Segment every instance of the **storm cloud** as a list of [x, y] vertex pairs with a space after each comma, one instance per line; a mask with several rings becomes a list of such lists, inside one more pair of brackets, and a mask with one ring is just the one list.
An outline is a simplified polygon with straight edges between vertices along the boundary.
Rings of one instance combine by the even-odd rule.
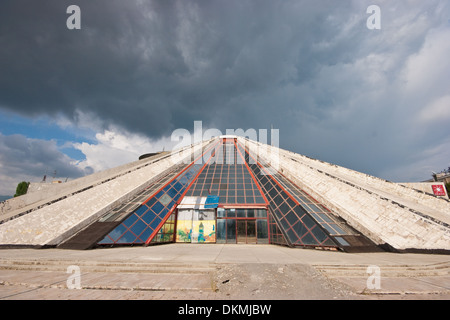
[[[79, 121], [78, 114], [93, 114], [107, 131], [113, 125], [130, 132], [156, 139], [169, 136], [176, 127], [192, 130], [194, 120], [202, 120], [204, 128], [217, 128], [223, 132], [228, 128], [280, 128], [280, 147], [393, 180], [424, 180], [434, 166], [446, 167], [450, 158], [450, 128], [443, 123], [449, 120], [450, 46], [450, 9], [448, 1], [376, 1], [381, 9], [381, 30], [368, 30], [366, 8], [374, 1], [289, 0], [229, 1], [59, 1], [43, 0], [39, 1], [3, 0], [0, 5], [0, 107], [30, 117], [40, 115], [63, 116], [75, 123]], [[81, 30], [70, 30], [66, 28], [67, 7], [73, 3], [81, 7]]]
[[77, 178], [93, 172], [88, 166], [84, 170], [78, 167], [72, 159], [60, 151], [55, 141], [48, 141], [37, 139], [31, 139], [21, 135], [15, 135], [5, 136], [0, 133], [0, 195], [12, 195], [18, 183], [22, 181], [33, 182], [41, 181], [45, 176], [51, 181], [53, 177], [60, 179], [68, 179]]

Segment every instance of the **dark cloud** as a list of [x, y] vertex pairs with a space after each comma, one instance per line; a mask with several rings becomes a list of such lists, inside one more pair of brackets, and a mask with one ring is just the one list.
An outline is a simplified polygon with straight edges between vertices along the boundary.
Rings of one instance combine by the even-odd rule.
[[[106, 121], [111, 121], [133, 130], [156, 136], [170, 132], [175, 128], [190, 125], [195, 118], [208, 122], [215, 118], [215, 108], [229, 108], [234, 99], [249, 95], [257, 95], [289, 81], [300, 82], [309, 80], [320, 63], [330, 57], [317, 55], [309, 48], [317, 39], [328, 41], [339, 31], [327, 28], [325, 20], [331, 14], [348, 16], [346, 6], [336, 6], [332, 0], [320, 3], [291, 1], [207, 1], [77, 1], [82, 13], [82, 29], [71, 31], [66, 28], [66, 7], [73, 2], [65, 1], [3, 1], [0, 16], [2, 35], [1, 67], [4, 72], [0, 84], [4, 91], [0, 101], [3, 106], [27, 114], [62, 112], [72, 117], [75, 109], [88, 110], [97, 114]], [[331, 55], [330, 64], [341, 56], [337, 51]], [[232, 111], [240, 112], [238, 104]], [[246, 124], [254, 127], [255, 122]]]
[[[410, 140], [418, 100], [423, 104], [449, 93], [448, 88], [405, 99], [405, 83], [409, 81], [405, 73], [409, 59], [420, 53], [432, 29], [448, 27], [449, 4], [443, 1], [382, 2], [382, 30], [376, 31], [366, 29], [367, 8], [373, 1], [305, 1], [295, 0], [225, 1], [133, 1], [110, 0], [84, 1], [37, 1], [3, 0], [0, 4], [0, 106], [28, 116], [39, 114], [63, 114], [77, 122], [77, 111], [92, 113], [103, 121], [105, 128], [112, 124], [155, 138], [170, 134], [176, 128], [192, 129], [194, 120], [203, 120], [204, 127], [213, 126], [223, 131], [228, 128], [279, 128], [282, 147], [374, 174], [380, 174], [386, 167], [399, 165], [406, 157], [417, 153], [424, 146]], [[67, 30], [65, 9], [73, 3], [81, 7], [81, 30]], [[434, 135], [424, 126], [424, 144], [433, 141]], [[442, 129], [437, 143], [441, 145], [448, 130]], [[439, 83], [446, 79], [437, 76], [430, 81]]]
[[89, 168], [85, 171], [77, 167], [69, 157], [61, 152], [58, 148], [55, 141], [49, 141], [27, 138], [22, 135], [13, 135], [7, 136], [0, 134], [0, 175], [2, 182], [0, 189], [0, 194], [7, 194], [12, 192], [21, 180], [36, 182], [41, 180], [46, 173], [50, 179], [56, 170], [56, 177], [71, 178], [77, 178], [86, 174], [90, 173]]

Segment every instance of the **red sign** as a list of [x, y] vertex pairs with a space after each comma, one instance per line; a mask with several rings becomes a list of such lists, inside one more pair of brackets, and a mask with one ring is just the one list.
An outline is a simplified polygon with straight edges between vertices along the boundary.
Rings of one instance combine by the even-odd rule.
[[433, 188], [434, 195], [439, 196], [445, 196], [446, 194], [444, 187], [441, 185], [432, 185], [432, 190]]

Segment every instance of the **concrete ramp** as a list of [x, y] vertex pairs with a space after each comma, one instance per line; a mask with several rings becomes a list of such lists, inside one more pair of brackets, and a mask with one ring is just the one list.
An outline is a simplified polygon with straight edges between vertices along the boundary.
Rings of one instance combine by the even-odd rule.
[[389, 250], [410, 251], [427, 251], [437, 253], [447, 253], [450, 249], [450, 200], [439, 197], [365, 174], [256, 142], [247, 139], [242, 141], [254, 148], [259, 150], [259, 156], [268, 163], [279, 163], [279, 172], [306, 191], [354, 228], [379, 245]]

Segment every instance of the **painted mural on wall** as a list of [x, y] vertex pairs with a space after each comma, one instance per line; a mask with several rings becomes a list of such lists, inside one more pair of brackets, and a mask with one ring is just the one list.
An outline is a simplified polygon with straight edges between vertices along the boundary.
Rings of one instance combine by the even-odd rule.
[[204, 243], [214, 243], [216, 240], [216, 224], [214, 210], [209, 210], [205, 211], [201, 210], [180, 210], [178, 214], [176, 242]]

